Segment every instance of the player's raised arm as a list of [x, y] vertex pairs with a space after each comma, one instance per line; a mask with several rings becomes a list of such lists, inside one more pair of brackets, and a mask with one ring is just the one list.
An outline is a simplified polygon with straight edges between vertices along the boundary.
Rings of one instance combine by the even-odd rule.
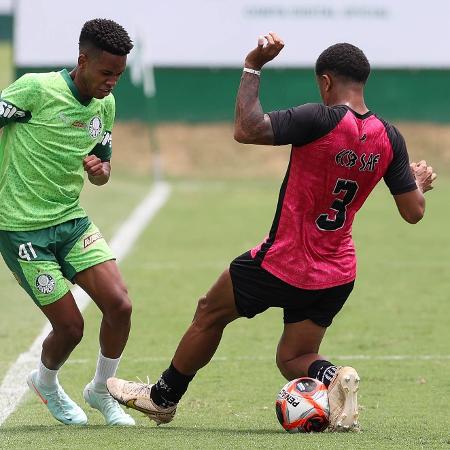
[[273, 144], [274, 137], [269, 116], [263, 112], [259, 98], [260, 72], [263, 66], [277, 56], [285, 45], [276, 33], [270, 32], [269, 34], [259, 37], [257, 47], [250, 52], [245, 59], [244, 70], [237, 95], [235, 111], [235, 115], [234, 136], [235, 140], [241, 143], [247, 143], [267, 145]]

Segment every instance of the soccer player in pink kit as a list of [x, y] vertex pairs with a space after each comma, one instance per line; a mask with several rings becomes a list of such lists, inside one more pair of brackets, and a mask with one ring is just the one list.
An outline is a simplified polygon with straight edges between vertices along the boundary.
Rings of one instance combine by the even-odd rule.
[[351, 44], [336, 44], [326, 49], [316, 61], [316, 75], [323, 104], [308, 104], [281, 111], [264, 114], [259, 99], [260, 71], [263, 65], [278, 55], [285, 44], [274, 32], [258, 39], [258, 46], [247, 55], [236, 104], [235, 121], [235, 139], [242, 143], [269, 145], [292, 145], [290, 161], [280, 192], [276, 213], [269, 235], [261, 244], [235, 259], [199, 303], [192, 323], [181, 340], [169, 367], [154, 386], [112, 378], [106, 383], [110, 392], [119, 402], [144, 412], [159, 424], [169, 422], [175, 414], [177, 405], [197, 371], [209, 362], [217, 349], [225, 326], [239, 317], [251, 318], [271, 307], [284, 308], [284, 330], [278, 345], [276, 361], [281, 372], [289, 381], [304, 375], [321, 380], [328, 388], [330, 407], [330, 428], [337, 432], [359, 429], [357, 397], [359, 376], [353, 367], [338, 367], [323, 358], [318, 352], [324, 334], [352, 291], [356, 274], [356, 261], [351, 232], [354, 216], [377, 183], [383, 178], [393, 196], [400, 214], [408, 223], [417, 223], [423, 216], [425, 207], [424, 192], [430, 189], [436, 176], [425, 161], [410, 165], [404, 140], [398, 130], [369, 110], [364, 103], [363, 89], [370, 72], [370, 65], [362, 51]]

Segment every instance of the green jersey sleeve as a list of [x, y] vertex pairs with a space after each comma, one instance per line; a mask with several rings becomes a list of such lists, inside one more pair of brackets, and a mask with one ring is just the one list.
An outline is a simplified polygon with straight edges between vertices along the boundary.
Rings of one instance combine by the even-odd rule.
[[104, 121], [104, 129], [101, 141], [100, 140], [89, 154], [90, 155], [94, 155], [98, 157], [101, 161], [106, 162], [111, 160], [112, 152], [112, 130], [114, 122], [115, 116], [115, 100], [112, 94], [107, 97], [108, 101], [105, 102]]
[[40, 89], [35, 74], [25, 74], [1, 92], [0, 97], [0, 128], [11, 122], [26, 122], [31, 119], [33, 111], [38, 103]]

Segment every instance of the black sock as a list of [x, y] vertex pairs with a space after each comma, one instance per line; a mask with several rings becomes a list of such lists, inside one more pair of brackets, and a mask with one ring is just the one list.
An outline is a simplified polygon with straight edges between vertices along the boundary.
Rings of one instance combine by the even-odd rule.
[[308, 370], [308, 375], [309, 377], [317, 379], [322, 382], [328, 387], [331, 381], [335, 374], [337, 367], [330, 362], [325, 360], [315, 360], [310, 366]]
[[167, 370], [164, 371], [157, 382], [152, 388], [150, 396], [151, 398], [157, 406], [168, 407], [173, 406], [177, 404], [186, 391], [190, 382], [191, 382], [195, 375], [185, 375], [181, 373], [174, 367], [172, 362]]

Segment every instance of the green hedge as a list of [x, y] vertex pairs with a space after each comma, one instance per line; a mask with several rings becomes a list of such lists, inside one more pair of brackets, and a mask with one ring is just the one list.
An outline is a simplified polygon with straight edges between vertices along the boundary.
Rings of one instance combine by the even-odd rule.
[[[115, 91], [117, 103], [117, 118], [123, 120], [144, 120], [157, 111], [158, 119], [162, 121], [185, 121], [194, 122], [229, 121], [233, 119], [235, 98], [241, 74], [241, 69], [176, 68], [155, 68], [155, 76], [157, 91], [156, 101], [147, 102], [140, 87], [136, 87], [131, 82], [127, 71]], [[450, 121], [450, 90], [448, 86], [450, 79], [450, 70], [409, 70], [405, 69], [387, 70], [374, 70], [368, 82], [366, 92], [366, 102], [371, 109], [389, 120], [403, 120], [445, 122]], [[303, 103], [320, 101], [315, 81], [313, 69], [272, 69], [268, 68], [263, 71], [261, 85], [261, 100], [265, 110], [280, 109]], [[18, 75], [30, 70], [23, 68], [17, 71]]]

